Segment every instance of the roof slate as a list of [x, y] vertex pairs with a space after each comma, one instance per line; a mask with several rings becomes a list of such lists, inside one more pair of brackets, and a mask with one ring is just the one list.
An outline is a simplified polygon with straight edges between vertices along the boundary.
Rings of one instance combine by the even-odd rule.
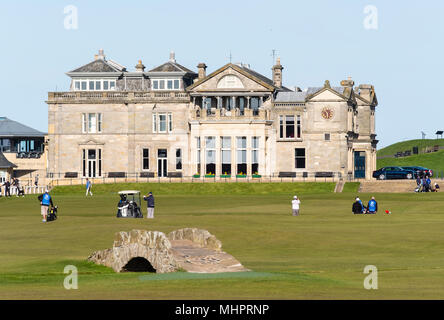
[[275, 102], [282, 102], [305, 102], [305, 98], [308, 96], [307, 92], [298, 92], [291, 91], [287, 92], [278, 92], [275, 99]]
[[3, 153], [0, 150], [0, 169], [8, 169], [17, 167], [16, 165], [7, 160]]
[[87, 72], [93, 73], [98, 72], [96, 73], [105, 72], [120, 72], [122, 71], [114, 67], [105, 60], [99, 59], [96, 60], [91, 62], [83, 66], [72, 71], [70, 72], [75, 73], [82, 73]]
[[192, 73], [196, 73], [189, 69], [177, 63], [169, 61], [149, 71], [150, 72], [179, 72]]
[[44, 137], [45, 133], [39, 131], [27, 126], [15, 121], [9, 119], [5, 117], [0, 117], [0, 136], [5, 137], [17, 136], [18, 137]]

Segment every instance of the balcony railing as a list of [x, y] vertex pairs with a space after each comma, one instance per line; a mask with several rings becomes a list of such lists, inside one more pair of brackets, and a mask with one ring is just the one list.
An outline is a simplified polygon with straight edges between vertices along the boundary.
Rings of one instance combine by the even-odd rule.
[[157, 91], [141, 92], [113, 91], [93, 92], [87, 92], [84, 91], [80, 92], [48, 92], [48, 103], [55, 102], [53, 103], [62, 102], [76, 103], [95, 102], [105, 102], [110, 101], [117, 102], [115, 101], [129, 102], [133, 101], [136, 102], [140, 101], [145, 102], [173, 101], [180, 102], [189, 102], [190, 100], [189, 94], [185, 92], [169, 91], [155, 92]]

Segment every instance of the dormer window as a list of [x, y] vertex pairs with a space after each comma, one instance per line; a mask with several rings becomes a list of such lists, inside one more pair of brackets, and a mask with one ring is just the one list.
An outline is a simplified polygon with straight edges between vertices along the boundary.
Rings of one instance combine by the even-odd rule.
[[116, 89], [116, 81], [114, 80], [96, 79], [80, 79], [78, 80], [74, 80], [74, 90], [77, 91], [112, 91]]
[[155, 90], [180, 90], [180, 80], [178, 79], [154, 79], [156, 80], [152, 80], [152, 89]]

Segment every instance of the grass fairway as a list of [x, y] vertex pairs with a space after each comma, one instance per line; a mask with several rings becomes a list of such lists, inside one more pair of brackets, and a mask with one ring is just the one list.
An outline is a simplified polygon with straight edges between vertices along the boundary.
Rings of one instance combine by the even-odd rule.
[[[249, 184], [232, 184], [234, 192], [230, 192], [229, 184], [197, 184], [192, 195], [189, 191], [190, 185], [122, 185], [94, 186], [95, 197], [86, 199], [81, 187], [60, 188], [54, 191], [55, 202], [59, 205], [59, 221], [42, 224], [36, 194], [22, 198], [0, 199], [0, 299], [444, 299], [444, 193], [432, 194], [377, 194], [381, 213], [374, 216], [354, 216], [350, 211], [355, 192], [336, 194], [330, 192], [335, 185], [327, 184]], [[213, 275], [199, 275], [180, 272], [171, 274], [126, 273], [116, 274], [110, 269], [88, 263], [86, 259], [92, 251], [112, 247], [115, 232], [135, 229], [158, 230], [166, 233], [184, 227], [195, 227], [207, 229], [222, 241], [225, 250], [254, 272]], [[139, 219], [130, 220], [114, 218], [118, 197], [112, 192], [128, 188], [156, 192], [155, 220]], [[363, 270], [366, 265], [375, 265], [379, 272], [379, 290], [363, 289]], [[65, 290], [63, 268], [69, 264], [77, 266], [79, 273], [79, 290]], [[290, 200], [296, 190], [302, 201], [301, 216], [291, 217]], [[391, 209], [392, 215], [382, 213], [383, 209]], [[344, 190], [353, 190], [355, 186], [351, 185]], [[370, 195], [360, 194], [367, 201]]]

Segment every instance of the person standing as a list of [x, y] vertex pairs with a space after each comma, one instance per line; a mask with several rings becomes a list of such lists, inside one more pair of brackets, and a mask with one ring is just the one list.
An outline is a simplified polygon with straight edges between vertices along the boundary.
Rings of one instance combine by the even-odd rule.
[[370, 214], [376, 214], [378, 210], [378, 205], [375, 199], [376, 198], [372, 196], [371, 200], [368, 203], [368, 207], [367, 207], [369, 215]]
[[43, 217], [42, 223], [47, 221], [48, 210], [50, 205], [53, 206], [53, 203], [52, 198], [49, 194], [49, 190], [48, 192], [47, 188], [44, 194], [39, 196], [38, 198], [41, 204], [41, 214]]
[[39, 174], [37, 174], [35, 178], [35, 185], [37, 188], [39, 181]]
[[87, 177], [86, 182], [86, 196], [88, 196], [88, 192], [92, 197], [93, 195], [91, 190], [92, 186], [92, 183]]
[[10, 193], [10, 189], [11, 185], [8, 179], [4, 184], [5, 190], [5, 197], [9, 197], [7, 196], [11, 197]]
[[154, 197], [152, 193], [153, 192], [149, 192], [149, 194], [143, 198], [146, 202], [147, 200], [147, 218], [149, 219], [153, 219], [154, 217], [154, 209], [155, 205], [154, 201]]
[[301, 203], [297, 196], [294, 196], [293, 200], [292, 201], [292, 215], [294, 216], [298, 216], [299, 214], [300, 207], [300, 203]]

